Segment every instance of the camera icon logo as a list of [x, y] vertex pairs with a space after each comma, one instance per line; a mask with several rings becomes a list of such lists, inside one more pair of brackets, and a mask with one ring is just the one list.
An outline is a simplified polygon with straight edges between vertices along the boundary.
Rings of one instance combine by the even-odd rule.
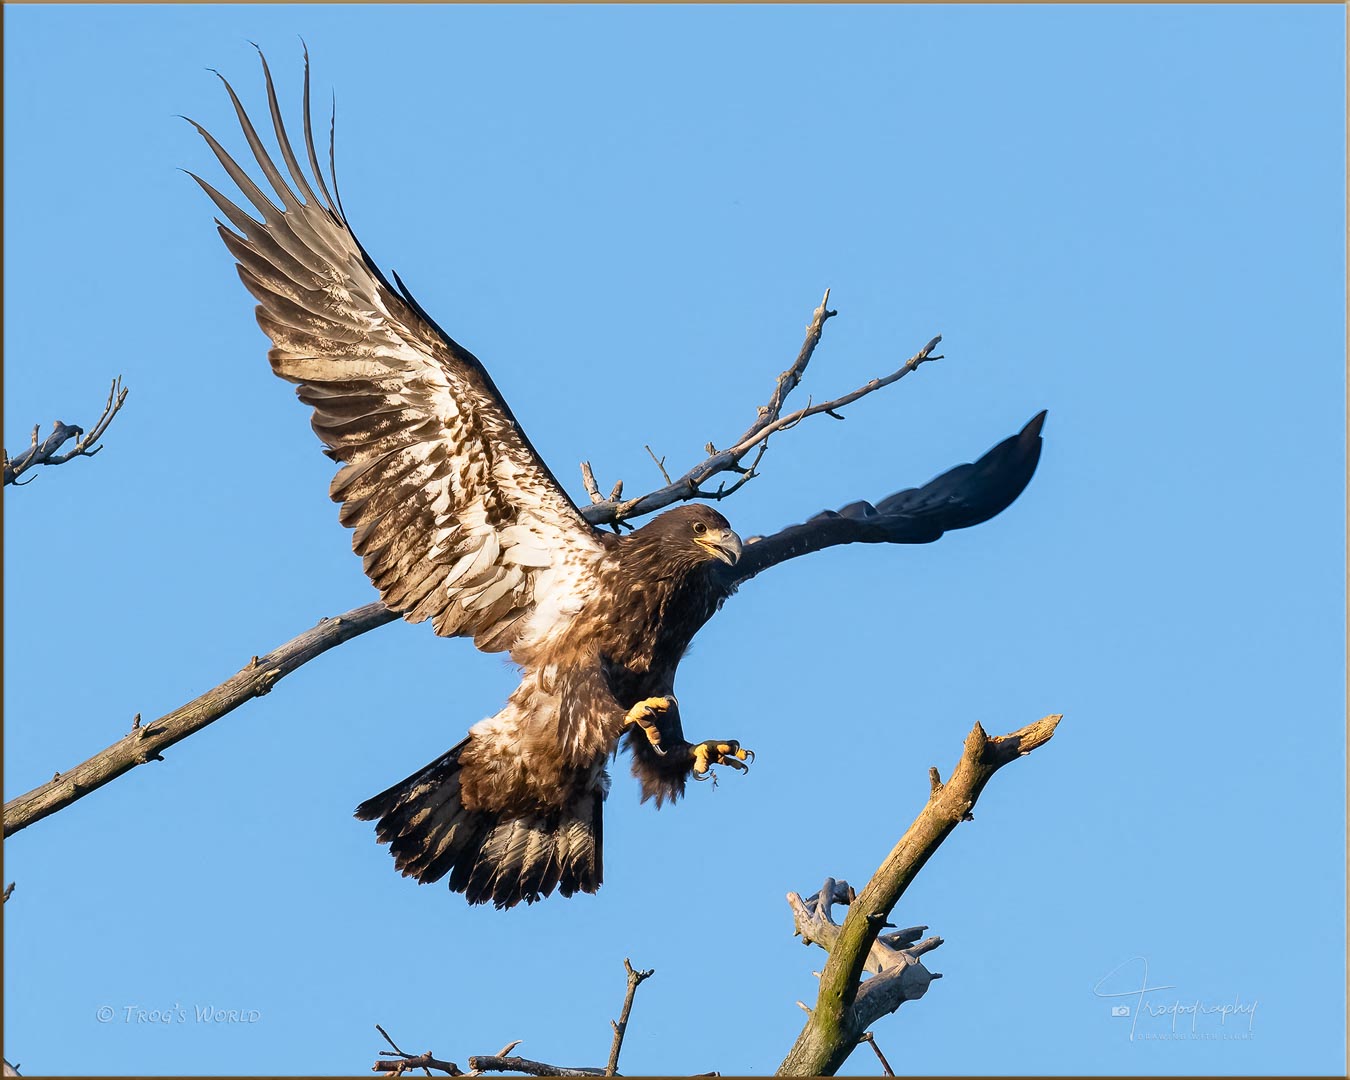
[[1128, 1017], [1130, 1014], [1130, 1008], [1127, 1006], [1111, 1006], [1111, 1017]]

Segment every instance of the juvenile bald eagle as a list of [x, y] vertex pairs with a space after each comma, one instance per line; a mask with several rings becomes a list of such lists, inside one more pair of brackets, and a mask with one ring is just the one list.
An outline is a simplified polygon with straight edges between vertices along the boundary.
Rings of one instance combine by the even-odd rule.
[[260, 189], [207, 131], [193, 123], [257, 216], [251, 216], [194, 174], [229, 224], [216, 223], [244, 284], [258, 301], [257, 320], [274, 345], [268, 354], [274, 373], [295, 384], [328, 455], [341, 464], [329, 488], [367, 573], [387, 605], [412, 623], [430, 620], [437, 635], [472, 636], [478, 649], [508, 653], [523, 675], [504, 708], [441, 757], [356, 808], [390, 847], [398, 869], [424, 883], [444, 878], [472, 903], [493, 902], [499, 907], [598, 889], [602, 879], [601, 808], [610, 786], [605, 764], [625, 734], [644, 799], [672, 800], [717, 764], [744, 769], [754, 756], [733, 738], [686, 741], [674, 692], [676, 667], [694, 635], [741, 583], [776, 563], [829, 546], [853, 542], [924, 543], [994, 516], [1021, 494], [1039, 460], [1042, 413], [979, 460], [873, 505], [861, 501], [745, 545], [721, 514], [704, 505], [684, 505], [621, 537], [593, 529], [539, 458], [481, 363], [435, 324], [396, 277], [392, 286], [360, 244], [322, 176], [312, 133], [306, 56], [303, 113], [307, 175], [286, 134], [271, 74], [262, 62], [271, 119], [286, 176], [267, 152], [234, 91], [225, 83], [244, 135], [271, 192]]

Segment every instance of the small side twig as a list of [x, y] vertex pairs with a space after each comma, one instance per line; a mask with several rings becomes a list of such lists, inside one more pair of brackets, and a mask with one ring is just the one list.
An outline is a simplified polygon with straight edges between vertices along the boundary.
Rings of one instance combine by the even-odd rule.
[[656, 464], [667, 484], [672, 483], [671, 478], [665, 467], [665, 456], [658, 459], [655, 453], [649, 445], [643, 444], [646, 450]]
[[638, 986], [654, 974], [654, 969], [637, 970], [632, 967], [629, 959], [625, 957], [624, 964], [627, 980], [625, 998], [619, 1020], [610, 1022], [614, 1032], [612, 1045], [607, 1065], [603, 1075], [610, 1076], [618, 1075], [617, 1071], [619, 1058], [629, 1018]]
[[[34, 427], [31, 436], [31, 444], [27, 450], [12, 459], [6, 450], [3, 455], [3, 485], [23, 486], [32, 480], [22, 481], [18, 478], [35, 465], [59, 465], [79, 456], [94, 456], [102, 447], [97, 444], [124, 403], [128, 393], [127, 389], [122, 387], [122, 380], [119, 376], [113, 380], [103, 412], [93, 428], [87, 431], [77, 425], [68, 425], [59, 420], [54, 422], [51, 434], [44, 440], [39, 440], [40, 424]], [[57, 452], [72, 439], [77, 440], [73, 448], [63, 453]]]

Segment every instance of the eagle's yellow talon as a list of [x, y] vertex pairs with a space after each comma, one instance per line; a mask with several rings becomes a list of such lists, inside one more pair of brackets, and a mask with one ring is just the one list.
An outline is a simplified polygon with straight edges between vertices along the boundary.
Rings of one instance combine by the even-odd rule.
[[635, 704], [628, 712], [625, 718], [624, 726], [638, 725], [643, 731], [653, 749], [660, 755], [664, 756], [666, 752], [662, 746], [660, 730], [654, 718], [678, 705], [674, 696], [664, 696], [647, 698]]
[[690, 747], [693, 759], [692, 770], [695, 779], [702, 780], [708, 778], [712, 765], [726, 765], [738, 771], [747, 771], [749, 763], [754, 762], [754, 752], [741, 746], [735, 740], [715, 741], [710, 740]]

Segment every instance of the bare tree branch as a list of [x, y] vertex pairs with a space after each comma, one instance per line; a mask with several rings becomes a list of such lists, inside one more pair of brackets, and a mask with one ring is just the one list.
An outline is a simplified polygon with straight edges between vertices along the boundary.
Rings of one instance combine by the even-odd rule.
[[[400, 1077], [406, 1070], [421, 1068], [428, 1077], [432, 1075], [431, 1070], [435, 1069], [455, 1077], [467, 1075], [454, 1062], [440, 1061], [429, 1051], [419, 1055], [403, 1055], [395, 1057], [391, 1055], [388, 1060], [377, 1060], [372, 1067], [372, 1072], [386, 1072]], [[381, 1051], [386, 1056], [389, 1052]]]
[[[671, 482], [663, 462], [648, 448], [668, 481], [665, 487], [630, 500], [619, 501], [617, 493], [606, 500], [597, 500], [598, 487], [586, 486], [593, 502], [581, 512], [594, 525], [615, 524], [648, 514], [677, 502], [695, 499], [719, 500], [728, 496], [757, 475], [755, 469], [764, 455], [769, 437], [794, 426], [810, 416], [826, 413], [840, 420], [837, 410], [900, 379], [927, 361], [941, 358], [932, 354], [941, 337], [937, 335], [893, 373], [872, 380], [852, 392], [826, 402], [810, 404], [785, 416], [781, 413], [788, 396], [799, 385], [822, 334], [825, 322], [838, 313], [828, 308], [829, 289], [808, 324], [805, 340], [794, 363], [778, 377], [768, 403], [758, 408], [757, 418], [730, 448], [718, 451], [711, 442], [707, 446], [708, 458]], [[716, 475], [731, 472], [740, 477], [729, 486], [721, 483], [716, 490], [705, 490], [703, 486]], [[753, 450], [757, 454], [748, 468], [741, 462]], [[589, 471], [589, 463], [583, 463], [583, 476]]]
[[634, 970], [629, 959], [625, 957], [624, 964], [627, 980], [626, 994], [619, 1021], [610, 1021], [615, 1032], [607, 1065], [604, 1071], [605, 1076], [617, 1076], [618, 1061], [637, 988], [641, 983], [654, 974], [654, 969]]
[[509, 1072], [535, 1076], [589, 1077], [607, 1075], [603, 1069], [562, 1067], [517, 1056], [510, 1056], [509, 1051], [519, 1044], [519, 1040], [511, 1043], [496, 1055], [482, 1055], [469, 1058], [470, 1071], [466, 1073], [454, 1062], [437, 1059], [431, 1051], [418, 1055], [409, 1055], [398, 1049], [383, 1028], [376, 1024], [377, 1029], [395, 1049], [395, 1053], [381, 1050], [381, 1060], [377, 1060], [372, 1067], [372, 1071], [400, 1076], [409, 1069], [422, 1068], [429, 1076], [431, 1068], [452, 1076], [472, 1076], [490, 1072]]
[[382, 1056], [396, 1056], [402, 1060], [391, 1062], [376, 1062], [371, 1071], [380, 1071], [391, 1072], [397, 1077], [410, 1068], [421, 1068], [426, 1076], [431, 1076], [431, 1069], [435, 1068], [452, 1076], [465, 1075], [454, 1062], [441, 1062], [429, 1051], [421, 1055], [411, 1055], [401, 1050], [381, 1025], [377, 1023], [375, 1027], [393, 1049], [393, 1055], [382, 1051]]
[[318, 625], [262, 657], [255, 657], [241, 671], [202, 695], [145, 726], [137, 715], [130, 732], [91, 758], [37, 788], [4, 804], [4, 833], [6, 837], [67, 806], [137, 766], [160, 759], [163, 750], [215, 721], [254, 697], [268, 693], [279, 680], [313, 658], [351, 638], [396, 619], [397, 615], [377, 601], [333, 618], [324, 618]]
[[[816, 943], [830, 955], [821, 974], [818, 1000], [793, 1048], [778, 1068], [778, 1075], [807, 1076], [834, 1075], [874, 1021], [924, 993], [935, 974], [927, 972], [918, 958], [942, 943], [940, 937], [917, 941], [925, 926], [882, 935], [889, 914], [909, 884], [957, 824], [973, 819], [970, 812], [988, 780], [1005, 764], [1038, 748], [1053, 736], [1061, 715], [1051, 715], [1008, 735], [991, 739], [978, 722], [965, 741], [963, 753], [948, 783], [942, 784], [935, 770], [930, 770], [930, 793], [926, 805], [860, 894], [855, 895], [846, 883], [827, 880], [822, 891], [806, 901], [794, 892], [787, 897], [804, 943]], [[850, 910], [842, 926], [834, 923], [829, 910], [833, 903], [847, 903]], [[866, 969], [877, 973], [865, 981], [861, 978]]]
[[492, 1055], [469, 1057], [470, 1075], [489, 1072], [511, 1072], [534, 1076], [587, 1077], [605, 1075], [604, 1069], [595, 1068], [574, 1068], [558, 1066], [516, 1056]]
[[626, 957], [624, 963], [627, 980], [625, 999], [619, 1020], [610, 1022], [614, 1032], [608, 1063], [605, 1068], [579, 1067], [564, 1067], [510, 1055], [521, 1040], [512, 1041], [495, 1055], [472, 1056], [468, 1059], [469, 1071], [466, 1075], [455, 1063], [436, 1059], [430, 1051], [420, 1055], [410, 1055], [400, 1049], [379, 1023], [376, 1028], [393, 1049], [393, 1053], [381, 1050], [380, 1057], [391, 1060], [377, 1060], [372, 1070], [400, 1075], [410, 1068], [436, 1069], [453, 1076], [474, 1075], [490, 1072], [510, 1072], [536, 1076], [589, 1077], [598, 1076], [617, 1076], [618, 1061], [637, 987], [654, 973], [653, 969], [642, 970], [634, 969]]
[[[30, 448], [12, 459], [6, 450], [3, 454], [3, 485], [21, 486], [30, 481], [20, 481], [19, 477], [34, 465], [58, 465], [78, 456], [94, 456], [102, 447], [96, 444], [124, 403], [129, 391], [121, 386], [121, 375], [112, 381], [110, 393], [102, 414], [92, 429], [87, 432], [79, 426], [66, 424], [59, 420], [54, 422], [52, 433], [44, 440], [39, 441], [40, 424], [33, 428]], [[75, 447], [64, 453], [56, 453], [72, 438], [77, 440]]]

